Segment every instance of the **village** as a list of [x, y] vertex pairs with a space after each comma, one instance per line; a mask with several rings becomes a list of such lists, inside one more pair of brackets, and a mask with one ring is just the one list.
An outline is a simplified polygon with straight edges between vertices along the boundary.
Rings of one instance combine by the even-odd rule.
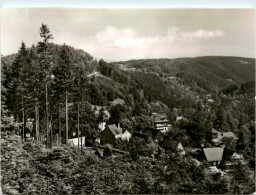
[[[167, 135], [172, 131], [172, 126], [168, 120], [165, 112], [151, 113], [151, 126], [147, 127], [141, 132], [136, 131], [130, 132], [126, 129], [121, 127], [120, 123], [116, 124], [106, 124], [110, 117], [110, 113], [104, 108], [104, 121], [98, 124], [100, 131], [100, 136], [94, 140], [96, 145], [101, 149], [97, 151], [100, 157], [103, 157], [103, 149], [108, 147], [115, 153], [126, 155], [130, 153], [129, 152], [115, 148], [116, 143], [125, 142], [129, 142], [132, 137], [137, 137], [141, 139], [152, 139], [155, 145], [165, 151], [167, 151], [175, 149], [176, 154], [185, 158], [191, 155], [198, 166], [205, 162], [208, 165], [206, 171], [228, 173], [232, 172], [232, 167], [233, 167], [240, 163], [244, 165], [249, 163], [245, 159], [242, 154], [240, 154], [233, 149], [226, 147], [222, 140], [226, 139], [230, 139], [233, 141], [237, 141], [237, 136], [232, 132], [224, 132], [218, 131], [212, 128], [211, 133], [211, 143], [204, 140], [200, 143], [201, 147], [195, 148], [187, 148], [182, 145], [180, 141], [171, 139], [173, 138]], [[69, 140], [69, 146], [76, 148], [83, 148], [84, 150], [92, 148], [84, 145], [86, 136], [78, 137], [76, 131], [72, 131], [72, 136]], [[101, 106], [93, 106], [95, 115], [97, 116], [102, 108]], [[177, 116], [175, 121], [173, 121], [174, 124], [187, 119], [181, 116]], [[154, 157], [155, 152], [150, 156]], [[29, 132], [26, 137], [30, 137]]]

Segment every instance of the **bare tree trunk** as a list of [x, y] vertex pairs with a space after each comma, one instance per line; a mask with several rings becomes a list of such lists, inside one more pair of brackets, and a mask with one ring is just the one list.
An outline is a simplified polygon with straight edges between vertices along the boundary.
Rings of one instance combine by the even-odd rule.
[[48, 126], [49, 128], [48, 119], [48, 90], [47, 81], [46, 83], [46, 91], [45, 89], [46, 93], [46, 146], [48, 149], [48, 143], [49, 145], [48, 141], [49, 143], [48, 132]]
[[39, 143], [41, 143], [41, 139], [40, 126], [39, 127], [40, 123], [39, 116], [40, 118], [39, 112], [39, 108], [37, 105], [37, 123], [38, 135]]
[[68, 143], [68, 95], [66, 90], [66, 96], [65, 100], [66, 106], [66, 146]]
[[80, 127], [79, 120], [79, 116], [80, 118], [79, 113], [79, 101], [77, 104], [77, 110], [78, 108], [77, 112], [77, 116], [78, 120], [77, 118], [78, 124], [77, 132], [78, 144], [78, 153], [79, 151], [79, 125]]
[[16, 118], [16, 129], [17, 127], [16, 131], [17, 129], [17, 134], [20, 135], [21, 135], [20, 128], [18, 124], [19, 120], [19, 117], [17, 113]]
[[39, 122], [38, 118], [39, 120], [38, 111], [38, 107], [36, 102], [35, 104], [35, 117], [36, 125], [35, 123], [36, 129], [36, 142], [38, 145], [39, 141]]
[[59, 143], [58, 143], [60, 146], [61, 142], [61, 115], [60, 104], [59, 107]]
[[51, 139], [51, 148], [53, 145], [53, 134], [52, 127], [53, 129], [52, 117], [52, 113], [51, 115], [50, 120], [51, 128], [50, 126]]
[[23, 123], [23, 133], [22, 131], [23, 138], [23, 142], [25, 139], [25, 112], [24, 105], [24, 101], [22, 98], [23, 109], [22, 109]]

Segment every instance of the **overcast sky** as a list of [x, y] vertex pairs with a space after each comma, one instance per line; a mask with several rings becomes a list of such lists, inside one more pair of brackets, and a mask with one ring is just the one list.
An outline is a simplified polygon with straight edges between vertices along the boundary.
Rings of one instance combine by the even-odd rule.
[[6, 55], [17, 52], [22, 40], [25, 42], [28, 47], [40, 41], [39, 30], [42, 22], [47, 24], [51, 31], [54, 37], [53, 43], [63, 44], [64, 43], [83, 50], [89, 53], [98, 59], [102, 57], [108, 62], [132, 59], [151, 58], [167, 58], [188, 57], [217, 55], [251, 57], [255, 57], [255, 40], [254, 9], [147, 9], [101, 9], [57, 8], [2, 8], [1, 13], [1, 54]]

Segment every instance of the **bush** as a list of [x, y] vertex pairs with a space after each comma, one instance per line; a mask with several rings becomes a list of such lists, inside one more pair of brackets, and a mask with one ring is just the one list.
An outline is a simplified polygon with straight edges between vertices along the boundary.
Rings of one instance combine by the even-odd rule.
[[106, 157], [110, 157], [112, 154], [112, 150], [110, 146], [108, 145], [104, 148], [103, 153], [103, 155], [106, 159]]

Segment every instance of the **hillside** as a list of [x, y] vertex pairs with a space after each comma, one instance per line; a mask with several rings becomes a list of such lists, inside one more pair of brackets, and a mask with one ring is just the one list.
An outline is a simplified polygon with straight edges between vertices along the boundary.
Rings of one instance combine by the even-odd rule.
[[204, 89], [211, 90], [219, 90], [224, 88], [233, 83], [239, 84], [250, 81], [253, 81], [255, 76], [255, 59], [248, 58], [234, 57], [226, 57], [212, 56], [210, 57], [182, 58], [172, 59], [156, 59], [134, 60], [118, 62], [112, 63], [120, 67], [124, 70], [133, 70], [151, 72], [155, 72], [159, 74], [163, 77], [172, 79], [176, 77], [181, 78], [189, 85], [190, 82], [196, 82], [197, 85]]
[[[168, 193], [177, 194], [189, 193], [200, 194], [207, 194], [209, 193], [220, 194], [228, 192], [233, 193], [237, 192], [237, 186], [241, 192], [246, 194], [253, 191], [253, 179], [247, 175], [246, 185], [243, 182], [244, 187], [236, 181], [236, 177], [221, 176], [217, 174], [206, 174], [201, 166], [198, 167], [195, 162], [191, 157], [183, 158], [176, 156], [162, 153], [157, 161], [151, 158], [142, 158], [135, 160], [128, 156], [108, 154], [104, 151], [104, 157], [102, 158], [97, 155], [98, 148], [90, 149], [86, 149], [83, 154], [79, 154], [75, 149], [63, 145], [50, 148], [46, 148], [33, 142], [22, 142], [20, 136], [3, 133], [1, 135], [1, 159], [2, 163], [1, 170], [2, 182], [1, 180], [3, 194], [118, 194], [122, 193], [127, 194], [164, 194]], [[252, 173], [247, 171], [246, 173]]]

